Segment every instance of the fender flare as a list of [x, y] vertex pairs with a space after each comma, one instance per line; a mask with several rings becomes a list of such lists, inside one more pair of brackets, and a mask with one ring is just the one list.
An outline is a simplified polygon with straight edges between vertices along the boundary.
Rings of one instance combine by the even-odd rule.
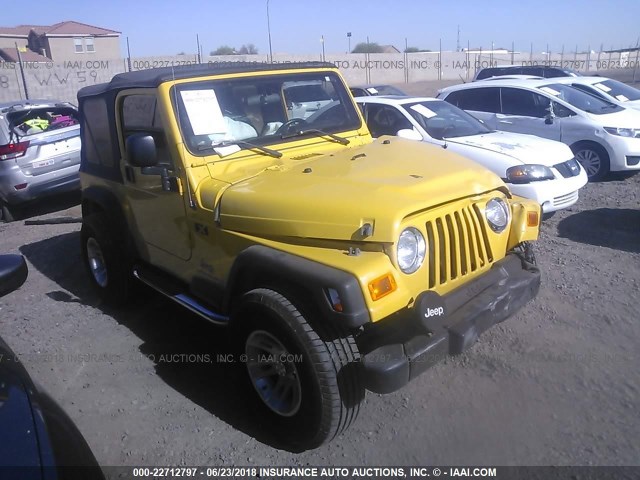
[[[229, 273], [225, 291], [224, 310], [230, 311], [235, 296], [258, 286], [264, 286], [264, 282], [278, 284], [292, 285], [308, 294], [305, 300], [310, 301], [324, 319], [328, 320], [344, 328], [356, 329], [370, 322], [370, 315], [359, 282], [352, 274], [302, 257], [261, 245], [253, 245], [242, 251], [237, 257]], [[338, 293], [342, 307], [342, 312], [335, 311], [329, 300], [328, 289], [333, 289]], [[295, 299], [289, 299], [295, 304]]]

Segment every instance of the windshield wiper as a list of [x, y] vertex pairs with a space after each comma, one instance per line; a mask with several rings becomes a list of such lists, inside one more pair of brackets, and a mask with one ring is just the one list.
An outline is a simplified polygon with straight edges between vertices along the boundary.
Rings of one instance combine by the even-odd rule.
[[348, 145], [350, 142], [350, 140], [331, 133], [326, 132], [322, 130], [314, 128], [308, 129], [303, 129], [293, 132], [289, 134], [285, 134], [281, 135], [281, 139], [285, 139], [300, 136], [307, 134], [314, 133], [320, 136], [325, 136], [343, 145]]
[[265, 147], [241, 140], [229, 140], [225, 141], [219, 142], [209, 145], [203, 145], [198, 147], [198, 151], [202, 151], [211, 149], [215, 151], [216, 148], [222, 147], [235, 146], [233, 145], [246, 147], [249, 149], [253, 149], [258, 150], [266, 154], [275, 158], [280, 158], [284, 155], [281, 152]]

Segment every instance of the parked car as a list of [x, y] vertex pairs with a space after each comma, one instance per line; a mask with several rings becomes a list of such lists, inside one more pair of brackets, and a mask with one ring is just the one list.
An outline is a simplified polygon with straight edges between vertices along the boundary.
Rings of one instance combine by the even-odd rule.
[[569, 85], [606, 100], [620, 105], [624, 107], [640, 110], [640, 90], [617, 80], [598, 76], [583, 76], [581, 77], [556, 79], [558, 83]]
[[[102, 480], [104, 476], [85, 440], [70, 418], [44, 390], [35, 384], [16, 355], [0, 337], [0, 477], [7, 478], [54, 480], [81, 479]], [[26, 262], [21, 255], [6, 255], [0, 255], [0, 297], [19, 288], [26, 280], [28, 273]]]
[[[108, 83], [85, 87], [77, 93], [83, 121], [81, 253], [92, 285], [105, 302], [122, 303], [131, 299], [135, 278], [205, 319], [225, 327], [236, 347], [238, 378], [255, 392], [256, 409], [286, 446], [297, 451], [320, 446], [346, 429], [356, 418], [366, 390], [385, 394], [402, 388], [442, 356], [466, 350], [483, 331], [520, 309], [539, 292], [540, 276], [530, 242], [538, 237], [541, 206], [533, 201], [512, 195], [498, 176], [470, 160], [434, 146], [398, 138], [374, 142], [336, 66], [327, 62], [280, 64], [236, 63], [219, 67], [205, 65], [147, 70], [118, 74]], [[284, 89], [316, 82], [333, 100], [311, 115], [287, 107]], [[107, 140], [100, 152], [89, 147], [98, 139]], [[298, 104], [314, 101], [301, 89]], [[257, 106], [250, 116], [232, 110]]]
[[[31, 100], [0, 104], [0, 220], [5, 221], [12, 221], [21, 206], [28, 202], [52, 194], [75, 190], [79, 190], [80, 138], [80, 129], [76, 107], [69, 103], [52, 100]], [[91, 148], [100, 148], [95, 145]]]
[[395, 135], [434, 144], [463, 155], [486, 167], [501, 177], [514, 194], [535, 200], [540, 204], [544, 213], [550, 213], [572, 205], [578, 200], [578, 190], [588, 182], [585, 171], [575, 159], [569, 147], [562, 143], [529, 135], [491, 130], [471, 115], [445, 101], [431, 98], [403, 97], [360, 97], [355, 99], [362, 111], [372, 136]]
[[592, 181], [606, 177], [609, 171], [640, 171], [640, 112], [622, 107], [612, 102], [597, 97], [571, 86], [552, 80], [502, 80], [476, 82], [448, 87], [439, 91], [438, 97], [469, 112], [483, 121], [491, 129], [532, 134], [568, 144]]
[[569, 77], [578, 77], [582, 75], [578, 72], [572, 69], [543, 65], [506, 65], [504, 66], [488, 67], [480, 69], [475, 76], [474, 81], [486, 79], [492, 77], [510, 75], [525, 75], [536, 76], [544, 78]]
[[399, 95], [404, 96], [407, 94], [400, 89], [391, 85], [379, 84], [371, 84], [369, 85], [362, 85], [349, 87], [350, 92], [354, 97], [367, 96], [390, 95]]

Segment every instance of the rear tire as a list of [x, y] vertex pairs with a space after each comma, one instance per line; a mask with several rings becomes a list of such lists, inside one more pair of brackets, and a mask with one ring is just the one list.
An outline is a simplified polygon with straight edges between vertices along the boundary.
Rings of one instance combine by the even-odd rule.
[[126, 254], [121, 247], [119, 241], [113, 235], [114, 230], [110, 226], [106, 216], [100, 213], [95, 213], [84, 218], [81, 231], [82, 251], [83, 261], [91, 279], [91, 282], [101, 299], [110, 304], [117, 305], [124, 303], [129, 299], [133, 285], [133, 280], [132, 270]]
[[7, 223], [15, 221], [17, 217], [16, 213], [14, 209], [10, 209], [8, 205], [4, 202], [0, 201], [0, 220], [5, 223]]
[[600, 145], [590, 142], [578, 142], [571, 147], [576, 159], [586, 171], [589, 181], [599, 181], [606, 177], [610, 169], [610, 160], [607, 151]]
[[274, 435], [289, 448], [298, 451], [317, 447], [326, 442], [330, 441], [350, 426], [357, 417], [364, 392], [360, 371], [360, 355], [353, 336], [325, 323], [312, 326], [302, 313], [286, 298], [274, 290], [260, 288], [245, 293], [239, 300], [239, 306], [233, 317], [235, 337], [244, 361], [241, 365], [259, 399], [260, 409], [270, 425]]

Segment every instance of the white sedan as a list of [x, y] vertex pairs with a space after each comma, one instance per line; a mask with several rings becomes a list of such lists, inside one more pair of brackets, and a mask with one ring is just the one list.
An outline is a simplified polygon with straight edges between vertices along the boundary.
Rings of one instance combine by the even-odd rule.
[[640, 90], [616, 80], [604, 77], [596, 76], [586, 76], [582, 77], [571, 77], [554, 79], [554, 82], [565, 84], [584, 91], [603, 99], [617, 104], [627, 108], [640, 109]]
[[394, 135], [439, 145], [474, 160], [500, 176], [514, 194], [535, 200], [541, 205], [543, 213], [550, 213], [573, 205], [578, 199], [578, 190], [588, 182], [586, 172], [576, 160], [570, 148], [563, 143], [530, 135], [493, 131], [471, 115], [447, 102], [438, 99], [395, 96], [355, 98], [361, 109], [372, 136]]

